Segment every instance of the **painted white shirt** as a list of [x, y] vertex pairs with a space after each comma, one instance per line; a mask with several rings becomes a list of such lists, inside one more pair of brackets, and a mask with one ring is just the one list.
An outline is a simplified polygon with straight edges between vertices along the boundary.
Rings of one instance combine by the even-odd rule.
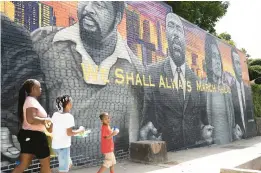
[[[186, 90], [186, 86], [185, 73], [186, 69], [185, 71], [185, 62], [182, 66], [181, 64], [181, 68], [180, 66], [182, 73], [181, 71], [181, 75], [180, 73], [183, 89], [184, 97], [185, 99]], [[174, 79], [175, 84], [178, 84], [178, 76], [177, 67], [171, 58], [169, 56], [171, 68]], [[176, 87], [177, 91], [179, 88], [180, 87]]]
[[111, 55], [101, 62], [100, 65], [96, 65], [84, 47], [82, 41], [80, 37], [79, 25], [77, 22], [75, 25], [71, 26], [60, 31], [56, 34], [53, 40], [53, 43], [59, 41], [71, 41], [75, 43], [76, 45], [76, 50], [82, 57], [82, 68], [84, 65], [85, 72], [88, 73], [90, 69], [95, 72], [93, 77], [92, 75], [91, 75], [86, 78], [84, 78], [85, 82], [89, 84], [106, 85], [106, 80], [108, 80], [109, 74], [111, 68], [116, 62], [118, 58], [125, 59], [132, 63], [131, 59], [127, 50], [128, 48], [126, 41], [121, 37], [119, 33], [117, 33], [117, 41], [116, 45], [115, 50], [112, 55]]
[[[240, 106], [241, 116], [243, 123], [244, 128], [245, 130], [245, 125], [244, 114], [244, 110], [246, 105], [245, 100], [245, 95], [244, 86], [243, 82], [239, 83], [240, 82], [236, 81], [237, 90], [239, 99]], [[243, 101], [242, 99], [243, 96]]]

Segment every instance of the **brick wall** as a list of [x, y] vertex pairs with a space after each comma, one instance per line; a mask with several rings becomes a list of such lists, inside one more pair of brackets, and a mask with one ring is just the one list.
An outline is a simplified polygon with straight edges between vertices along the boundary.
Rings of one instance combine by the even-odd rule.
[[[76, 127], [83, 126], [93, 131], [87, 138], [72, 138], [71, 157], [76, 167], [101, 165], [102, 157], [100, 151], [100, 124], [99, 113], [106, 111], [111, 115], [111, 125], [120, 128], [120, 133], [115, 139], [115, 151], [118, 160], [129, 159], [129, 144], [134, 141], [141, 140], [165, 140], [169, 151], [215, 143], [222, 144], [249, 137], [254, 136], [256, 130], [253, 116], [252, 99], [245, 55], [240, 51], [230, 46], [201, 29], [176, 15], [169, 6], [161, 2], [89, 2], [34, 2], [6, 2], [1, 2], [1, 10], [1, 137], [2, 171], [9, 172], [13, 169], [20, 153], [20, 147], [16, 137], [19, 130], [19, 123], [17, 113], [18, 93], [21, 86], [26, 79], [33, 78], [41, 82], [43, 92], [39, 101], [50, 116], [56, 111], [55, 102], [56, 97], [63, 94], [69, 94], [73, 99], [73, 108], [71, 112], [74, 116]], [[35, 172], [39, 171], [39, 162], [35, 160], [28, 170]], [[57, 166], [57, 159], [53, 158], [51, 162], [52, 168]]]

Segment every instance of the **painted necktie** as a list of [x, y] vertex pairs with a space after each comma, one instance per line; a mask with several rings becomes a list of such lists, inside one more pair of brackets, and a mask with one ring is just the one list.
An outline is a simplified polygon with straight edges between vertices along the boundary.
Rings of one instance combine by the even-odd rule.
[[177, 67], [178, 79], [178, 92], [179, 98], [182, 104], [183, 102], [184, 104], [184, 99], [183, 84], [181, 78], [181, 74], [182, 72], [180, 67]]

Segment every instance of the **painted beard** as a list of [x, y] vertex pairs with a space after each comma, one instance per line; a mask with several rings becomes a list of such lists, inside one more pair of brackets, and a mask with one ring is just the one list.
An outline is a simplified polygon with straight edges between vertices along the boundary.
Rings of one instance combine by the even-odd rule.
[[176, 65], [182, 65], [184, 63], [185, 59], [185, 53], [184, 51], [186, 50], [183, 50], [182, 44], [179, 38], [174, 38], [170, 41], [171, 45], [170, 43], [171, 46], [169, 48], [171, 56], [174, 62], [176, 62]]
[[102, 34], [101, 29], [97, 21], [91, 16], [87, 14], [81, 18], [79, 22], [80, 24], [80, 32], [82, 37], [84, 35], [85, 38], [92, 41], [101, 41], [102, 39]]
[[213, 67], [216, 68], [212, 70], [214, 75], [218, 78], [221, 78], [222, 76], [222, 72], [220, 67]]

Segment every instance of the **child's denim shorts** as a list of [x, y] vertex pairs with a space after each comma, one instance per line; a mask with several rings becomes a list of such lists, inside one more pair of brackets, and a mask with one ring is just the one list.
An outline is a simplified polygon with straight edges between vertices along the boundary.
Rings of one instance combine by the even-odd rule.
[[69, 172], [70, 164], [71, 166], [72, 162], [70, 156], [70, 147], [68, 148], [54, 149], [55, 153], [57, 154], [59, 165], [59, 172]]

